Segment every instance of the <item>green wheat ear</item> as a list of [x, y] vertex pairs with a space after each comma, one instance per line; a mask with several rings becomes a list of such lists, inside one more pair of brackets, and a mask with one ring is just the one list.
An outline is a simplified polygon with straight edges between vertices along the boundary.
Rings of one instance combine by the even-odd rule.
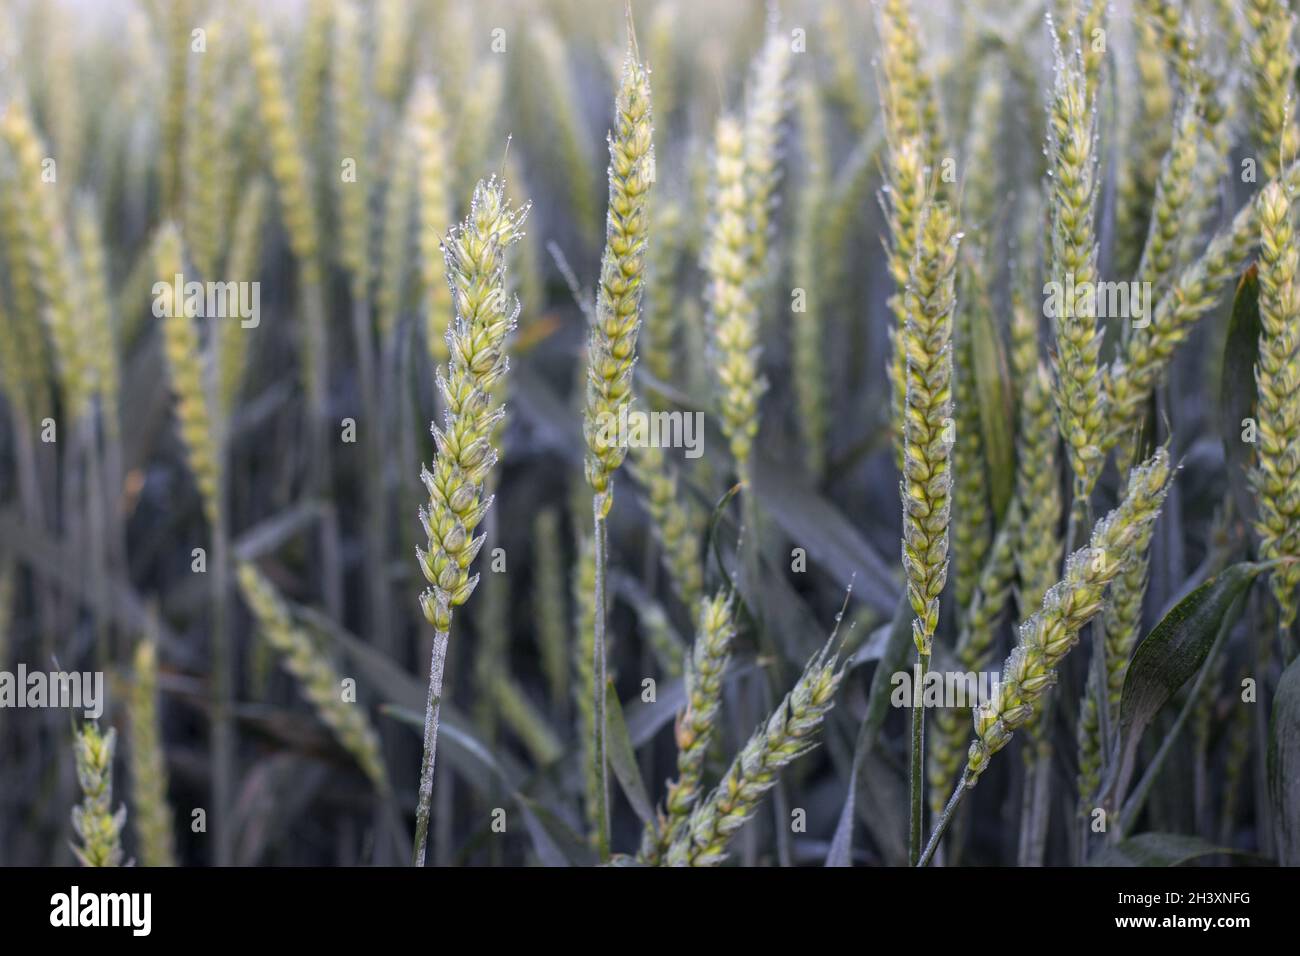
[[116, 812], [112, 812], [112, 765], [116, 741], [116, 731], [110, 728], [106, 734], [101, 734], [97, 723], [88, 722], [75, 733], [74, 752], [77, 778], [83, 795], [82, 803], [72, 809], [72, 827], [81, 844], [72, 848], [81, 865], [88, 867], [117, 867], [123, 864], [121, 834], [126, 818], [126, 807], [121, 805]]
[[1148, 462], [1133, 471], [1125, 499], [1094, 526], [1089, 547], [1077, 551], [1068, 558], [1064, 577], [1047, 592], [1041, 608], [1020, 626], [1016, 645], [1004, 665], [1002, 678], [994, 697], [974, 712], [975, 738], [970, 747], [962, 785], [973, 788], [995, 754], [1009, 743], [1015, 730], [1031, 722], [1041, 698], [1055, 682], [1058, 665], [1078, 641], [1081, 629], [1104, 608], [1106, 587], [1124, 570], [1125, 561], [1158, 518], [1173, 470], [1167, 453], [1162, 447]]
[[129, 699], [130, 733], [130, 764], [135, 825], [142, 866], [169, 867], [176, 865], [173, 831], [173, 813], [167, 801], [167, 777], [165, 756], [162, 748], [157, 696], [158, 658], [156, 643], [150, 638], [139, 641], [134, 657], [134, 678]]
[[[1251, 478], [1259, 508], [1256, 526], [1263, 557], [1272, 559], [1300, 554], [1300, 464], [1294, 451], [1300, 439], [1300, 389], [1297, 382], [1297, 325], [1300, 321], [1300, 299], [1296, 285], [1296, 272], [1300, 265], [1300, 243], [1296, 238], [1294, 206], [1285, 188], [1275, 181], [1260, 195], [1259, 305], [1261, 328], [1256, 376], [1258, 395], [1259, 438], [1257, 463]], [[1279, 606], [1280, 630], [1288, 632], [1296, 617], [1296, 590], [1300, 583], [1300, 564], [1289, 563], [1272, 572], [1271, 588]]]
[[588, 342], [588, 369], [584, 429], [588, 449], [585, 464], [588, 482], [598, 497], [601, 514], [608, 514], [613, 500], [612, 478], [628, 452], [626, 446], [608, 433], [632, 402], [631, 386], [641, 314], [648, 230], [647, 199], [654, 176], [654, 160], [649, 75], [632, 45], [628, 52], [617, 100], [615, 129], [609, 139], [609, 198], [606, 239], [594, 318]]

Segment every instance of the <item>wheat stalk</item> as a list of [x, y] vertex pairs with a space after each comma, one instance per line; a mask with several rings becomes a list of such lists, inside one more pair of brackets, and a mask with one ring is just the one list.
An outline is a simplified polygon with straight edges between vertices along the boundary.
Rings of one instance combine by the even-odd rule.
[[432, 787], [442, 679], [452, 609], [466, 602], [479, 579], [468, 570], [486, 537], [474, 533], [492, 501], [483, 499], [483, 484], [497, 459], [490, 435], [505, 411], [493, 402], [493, 391], [508, 368], [504, 340], [517, 321], [518, 305], [507, 300], [505, 289], [505, 253], [518, 237], [528, 208], [514, 209], [506, 203], [504, 185], [494, 178], [476, 186], [469, 216], [442, 243], [457, 316], [448, 339], [450, 358], [445, 371], [440, 370], [438, 382], [445, 409], [444, 425], [431, 429], [437, 447], [432, 471], [423, 468], [421, 477], [428, 494], [428, 506], [419, 515], [428, 539], [428, 550], [418, 549], [418, 560], [429, 587], [420, 596], [421, 608], [435, 631], [427, 704], [414, 856], [417, 867], [424, 864]]

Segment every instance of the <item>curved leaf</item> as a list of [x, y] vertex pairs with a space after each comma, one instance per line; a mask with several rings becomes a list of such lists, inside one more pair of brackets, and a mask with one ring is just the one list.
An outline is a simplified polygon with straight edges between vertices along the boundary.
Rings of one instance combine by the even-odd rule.
[[1220, 387], [1221, 435], [1232, 499], [1239, 513], [1249, 520], [1253, 515], [1253, 496], [1245, 482], [1252, 456], [1252, 445], [1242, 440], [1242, 420], [1254, 417], [1257, 394], [1255, 374], [1261, 325], [1258, 301], [1259, 290], [1256, 266], [1251, 265], [1239, 281], [1234, 299], [1222, 362]]
[[1280, 680], [1273, 703], [1268, 754], [1268, 770], [1269, 788], [1274, 810], [1279, 863], [1286, 866], [1300, 865], [1300, 658], [1288, 665]]
[[1261, 564], [1241, 562], [1231, 566], [1195, 590], [1171, 609], [1136, 649], [1122, 688], [1117, 744], [1120, 756], [1113, 794], [1116, 800], [1123, 797], [1143, 732], [1158, 712], [1202, 666], [1217, 636], [1225, 615], [1265, 566]]
[[1229, 849], [1213, 845], [1198, 837], [1158, 832], [1151, 832], [1138, 835], [1106, 848], [1089, 861], [1089, 865], [1116, 867], [1173, 867], [1200, 857], [1230, 853]]
[[606, 743], [608, 761], [630, 804], [641, 820], [646, 823], [653, 821], [655, 814], [638, 766], [621, 705], [611, 679], [607, 679]]

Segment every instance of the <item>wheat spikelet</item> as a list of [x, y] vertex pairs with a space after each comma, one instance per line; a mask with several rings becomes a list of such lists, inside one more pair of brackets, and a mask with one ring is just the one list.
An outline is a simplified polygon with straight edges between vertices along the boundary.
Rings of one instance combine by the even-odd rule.
[[665, 857], [666, 864], [674, 866], [710, 866], [719, 864], [725, 859], [728, 842], [754, 813], [764, 794], [776, 784], [780, 770], [815, 747], [814, 736], [833, 704], [833, 697], [843, 675], [828, 645], [810, 660], [797, 683], [766, 721], [751, 737], [715, 789], [694, 808], [686, 825], [674, 840]]
[[628, 452], [625, 444], [610, 434], [630, 403], [645, 265], [644, 259], [648, 230], [646, 202], [654, 171], [649, 78], [633, 43], [629, 48], [616, 104], [615, 130], [610, 136], [609, 199], [606, 239], [594, 318], [588, 341], [588, 369], [584, 429], [588, 450], [584, 463], [588, 482], [597, 496], [598, 511], [608, 515], [613, 499], [612, 477]]
[[1101, 519], [1093, 529], [1089, 548], [1081, 549], [1069, 557], [1064, 577], [1046, 593], [1042, 607], [1020, 626], [1016, 645], [1004, 666], [1002, 680], [993, 697], [974, 712], [975, 738], [970, 748], [962, 785], [973, 788], [994, 754], [1007, 745], [1016, 729], [1028, 723], [1036, 713], [1035, 705], [1054, 683], [1059, 662], [1077, 642], [1080, 630], [1103, 608], [1105, 588], [1119, 574], [1137, 542], [1157, 518], [1172, 474], [1167, 452], [1160, 448], [1152, 458], [1132, 472], [1127, 495], [1118, 507]]
[[1292, 92], [1297, 68], [1297, 55], [1292, 41], [1293, 23], [1291, 7], [1283, 0], [1243, 0], [1244, 13], [1254, 36], [1247, 46], [1247, 53], [1252, 70], [1249, 92], [1253, 110], [1255, 142], [1259, 153], [1259, 166], [1266, 181], [1275, 178], [1281, 171], [1283, 163], [1294, 158], [1300, 149], [1300, 134], [1294, 113]]
[[134, 679], [129, 695], [130, 738], [130, 770], [134, 811], [134, 824], [140, 851], [140, 861], [143, 866], [168, 867], [176, 865], [174, 846], [172, 810], [167, 801], [167, 777], [158, 712], [157, 669], [157, 647], [151, 637], [138, 642], [134, 657]]
[[745, 196], [743, 134], [740, 124], [732, 117], [724, 117], [718, 121], [715, 143], [715, 168], [712, 209], [713, 218], [706, 246], [705, 263], [708, 284], [709, 322], [714, 353], [714, 373], [719, 385], [723, 427], [741, 480], [747, 479], [752, 445], [758, 429], [758, 402], [767, 385], [759, 375], [758, 319], [750, 290], [748, 202]]
[[80, 863], [87, 867], [117, 867], [123, 864], [121, 834], [126, 818], [126, 806], [120, 806], [116, 812], [112, 811], [112, 765], [117, 733], [111, 728], [102, 736], [96, 723], [88, 722], [75, 732], [74, 751], [77, 777], [83, 796], [82, 803], [72, 809], [72, 827], [81, 844], [72, 848]]
[[[1296, 269], [1300, 264], [1300, 243], [1296, 238], [1293, 204], [1285, 188], [1274, 182], [1260, 196], [1259, 308], [1261, 327], [1256, 375], [1258, 395], [1259, 440], [1256, 466], [1251, 477], [1258, 507], [1255, 529], [1261, 541], [1260, 554], [1267, 559], [1300, 555], [1300, 465], [1294, 451], [1300, 439], [1300, 360], [1296, 357], [1300, 342], [1300, 303], [1295, 284]], [[1278, 604], [1281, 630], [1288, 631], [1296, 618], [1296, 588], [1300, 583], [1300, 564], [1290, 563], [1273, 570], [1270, 584]]]
[[706, 759], [716, 733], [722, 700], [722, 680], [735, 634], [733, 603], [729, 595], [718, 593], [700, 605], [694, 646], [686, 674], [687, 700], [685, 709], [678, 714], [675, 729], [677, 749], [677, 779], [668, 786], [666, 810], [655, 826], [647, 825], [643, 838], [641, 857], [648, 862], [657, 863], [672, 844], [685, 838], [691, 812], [698, 799]]
[[205, 515], [211, 528], [220, 527], [222, 513], [221, 490], [222, 486], [220, 444], [209, 401], [203, 355], [193, 319], [186, 315], [184, 303], [172, 301], [175, 276], [184, 274], [184, 256], [179, 231], [174, 224], [167, 224], [160, 233], [155, 249], [155, 274], [165, 299], [162, 317], [163, 345], [176, 406], [176, 414], [190, 469], [200, 490]]
[[431, 79], [424, 78], [418, 81], [412, 94], [412, 144], [416, 165], [416, 186], [419, 202], [418, 225], [418, 253], [426, 312], [425, 340], [434, 362], [445, 362], [448, 356], [447, 333], [452, 320], [453, 307], [451, 294], [442, 270], [442, 259], [439, 249], [440, 238], [452, 220], [452, 203], [450, 197], [446, 142], [446, 118], [437, 87]]
[[256, 621], [258, 630], [279, 656], [284, 667], [299, 683], [303, 694], [344, 749], [355, 759], [377, 790], [386, 794], [389, 785], [379, 738], [362, 708], [342, 698], [342, 677], [305, 631], [295, 624], [291, 612], [272, 585], [252, 564], [240, 561], [237, 571], [241, 592]]
[[904, 420], [903, 515], [903, 564], [906, 572], [908, 598], [914, 613], [913, 637], [919, 653], [928, 658], [939, 617], [939, 598], [946, 580], [951, 491], [950, 441], [946, 429], [951, 418], [952, 388], [951, 337], [955, 302], [954, 286], [959, 240], [953, 216], [946, 204], [930, 202], [923, 213], [917, 251], [906, 296], [908, 322], [903, 331], [902, 346], [907, 362], [906, 415]]

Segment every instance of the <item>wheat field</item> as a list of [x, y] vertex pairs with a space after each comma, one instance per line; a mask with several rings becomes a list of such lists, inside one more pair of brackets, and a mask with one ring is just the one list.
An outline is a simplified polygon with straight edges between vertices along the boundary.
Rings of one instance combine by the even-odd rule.
[[0, 865], [875, 866], [1300, 863], [1300, 674], [1295, 633], [1300, 564], [1300, 172], [1295, 17], [1284, 0], [476, 0], [0, 0]]

